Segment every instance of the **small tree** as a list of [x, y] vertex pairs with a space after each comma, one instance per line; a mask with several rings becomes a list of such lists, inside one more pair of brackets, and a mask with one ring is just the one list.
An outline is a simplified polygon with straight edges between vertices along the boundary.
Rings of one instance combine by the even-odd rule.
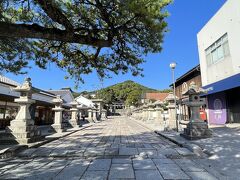
[[132, 105], [137, 106], [139, 105], [140, 95], [141, 97], [141, 91], [135, 90], [133, 91], [131, 91], [129, 95], [128, 95], [125, 103], [130, 106]]

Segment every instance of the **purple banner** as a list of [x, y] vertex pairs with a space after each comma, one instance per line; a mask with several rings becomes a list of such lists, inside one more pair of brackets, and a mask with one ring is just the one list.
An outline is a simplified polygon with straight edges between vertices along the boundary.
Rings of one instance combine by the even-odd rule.
[[226, 105], [225, 94], [223, 93], [216, 93], [218, 94], [213, 94], [208, 96], [208, 100], [209, 116], [209, 124], [212, 124], [221, 125], [226, 123], [227, 119]]

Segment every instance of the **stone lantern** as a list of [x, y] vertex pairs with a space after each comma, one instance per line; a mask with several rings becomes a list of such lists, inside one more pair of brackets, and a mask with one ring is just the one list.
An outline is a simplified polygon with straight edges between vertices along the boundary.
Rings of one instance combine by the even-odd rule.
[[137, 119], [137, 108], [133, 109], [132, 108], [130, 115], [135, 119]]
[[82, 121], [85, 121], [86, 112], [88, 111], [88, 108], [85, 106], [81, 104], [79, 105], [77, 105], [78, 111], [78, 120], [80, 125]]
[[177, 129], [178, 125], [178, 122], [176, 118], [177, 118], [176, 115], [176, 107], [174, 95], [171, 91], [168, 96], [167, 96], [165, 100], [168, 102], [168, 106], [167, 107], [168, 109], [169, 119], [168, 121], [169, 129]]
[[150, 121], [154, 120], [153, 113], [154, 115], [154, 109], [155, 111], [154, 106], [154, 105], [155, 104], [152, 103], [148, 104], [148, 121]]
[[143, 105], [143, 116], [142, 121], [146, 121], [148, 117], [148, 106], [147, 105]]
[[143, 109], [144, 108], [140, 107], [138, 113], [138, 120], [142, 120], [143, 118]]
[[94, 107], [92, 110], [93, 113], [92, 118], [94, 122], [97, 122], [98, 121], [97, 116], [98, 118], [98, 109]]
[[93, 122], [93, 109], [90, 107], [88, 110], [88, 122], [91, 123]]
[[73, 107], [70, 109], [71, 113], [71, 119], [69, 120], [69, 124], [73, 127], [79, 127], [79, 124], [77, 116], [79, 109], [77, 108], [78, 104], [76, 101], [74, 101], [69, 104]]
[[180, 135], [186, 138], [191, 140], [205, 138], [211, 137], [212, 133], [211, 134], [211, 130], [208, 129], [208, 125], [202, 120], [200, 119], [200, 115], [199, 110], [202, 105], [205, 105], [205, 101], [202, 101], [200, 97], [200, 95], [204, 93], [205, 91], [201, 89], [197, 89], [197, 88], [194, 82], [193, 81], [190, 85], [190, 89], [185, 92], [182, 94], [189, 97], [187, 102], [184, 102], [190, 109], [191, 114], [190, 115], [189, 123], [188, 123], [186, 128], [184, 128], [184, 133], [183, 133]]
[[54, 120], [54, 124], [52, 124], [53, 129], [58, 133], [64, 132], [65, 130], [63, 126], [62, 119], [62, 113], [64, 109], [63, 107], [62, 109], [63, 100], [62, 100], [60, 95], [56, 95], [58, 96], [51, 101], [55, 104], [55, 107], [51, 110], [55, 111]]
[[163, 103], [163, 102], [159, 100], [154, 103], [155, 107], [155, 112], [156, 110], [155, 115], [155, 120], [161, 124], [163, 123], [162, 113], [163, 109], [162, 107]]
[[140, 115], [140, 108], [137, 108], [135, 114], [136, 112], [136, 117], [134, 117], [138, 120], [140, 120], [141, 116]]
[[107, 118], [107, 110], [106, 109], [102, 109], [101, 120], [106, 120]]
[[31, 78], [26, 78], [24, 82], [21, 86], [18, 86], [13, 90], [20, 93], [20, 97], [15, 99], [14, 101], [19, 104], [20, 107], [17, 115], [15, 119], [11, 121], [10, 126], [5, 130], [10, 133], [14, 136], [13, 138], [20, 144], [26, 144], [34, 142], [38, 140], [40, 140], [41, 136], [40, 132], [34, 124], [34, 120], [31, 117], [29, 110], [30, 105], [36, 102], [34, 101], [36, 100], [32, 100], [32, 95], [35, 91], [33, 89], [31, 81]]

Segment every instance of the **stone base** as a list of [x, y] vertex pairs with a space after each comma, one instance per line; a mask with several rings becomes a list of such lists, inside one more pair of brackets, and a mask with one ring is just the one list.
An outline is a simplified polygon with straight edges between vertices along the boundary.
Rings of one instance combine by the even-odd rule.
[[204, 122], [193, 122], [188, 124], [187, 123], [187, 128], [184, 128], [184, 132], [185, 133], [179, 134], [183, 137], [189, 140], [195, 140], [199, 139], [208, 138], [212, 136], [212, 131], [209, 129], [208, 128], [207, 124]]
[[93, 118], [93, 122], [95, 122], [95, 123], [100, 121], [96, 118]]
[[90, 123], [94, 123], [93, 119], [91, 118], [87, 118], [87, 121]]
[[156, 119], [152, 117], [150, 118], [148, 118], [147, 121], [154, 121]]
[[108, 119], [105, 117], [100, 117], [102, 118], [99, 120], [103, 121]]
[[176, 124], [176, 120], [172, 121], [174, 120], [166, 120], [166, 122], [168, 125], [168, 129], [171, 130], [176, 130], [177, 128]]
[[66, 131], [66, 130], [63, 126], [63, 124], [54, 124], [52, 125], [51, 125], [53, 129], [56, 133], [61, 133]]
[[69, 123], [70, 127], [75, 128], [81, 127], [82, 126], [75, 121], [77, 120], [69, 120]]
[[2, 140], [3, 141], [10, 144], [13, 142], [15, 142], [22, 145], [31, 143], [42, 140], [44, 137], [41, 136], [41, 134], [40, 130], [37, 129], [37, 126], [33, 125], [26, 125], [28, 126], [21, 125], [15, 126], [13, 122], [13, 125], [11, 122], [11, 126], [7, 127], [6, 130], [7, 135], [5, 139], [4, 137]]

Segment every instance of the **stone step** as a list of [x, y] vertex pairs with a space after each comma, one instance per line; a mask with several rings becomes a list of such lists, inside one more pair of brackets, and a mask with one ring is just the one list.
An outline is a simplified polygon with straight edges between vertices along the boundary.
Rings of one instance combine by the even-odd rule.
[[15, 140], [13, 139], [1, 139], [0, 142], [1, 145], [15, 145], [19, 143]]
[[0, 132], [0, 139], [8, 137], [12, 137], [13, 135], [11, 133], [7, 132]]
[[0, 139], [0, 143], [1, 145], [5, 145], [20, 144], [24, 144], [33, 143], [35, 142], [44, 140], [44, 137], [40, 136], [36, 136], [38, 137], [26, 138], [19, 139], [17, 142], [16, 139], [14, 137], [10, 138], [12, 137], [7, 137], [4, 139]]
[[[18, 141], [17, 143], [16, 138], [12, 133], [8, 132], [0, 132], [0, 143], [1, 145], [12, 144], [18, 144]], [[35, 137], [30, 137], [30, 134], [28, 135], [24, 138], [25, 137], [23, 136], [24, 137], [19, 139], [23, 139], [23, 141], [27, 141], [30, 140], [29, 143], [30, 141], [33, 142], [38, 141], [44, 139], [44, 136], [42, 136], [35, 134]], [[18, 133], [16, 133], [16, 136], [22, 137], [22, 134], [23, 135], [27, 135], [26, 134]]]

